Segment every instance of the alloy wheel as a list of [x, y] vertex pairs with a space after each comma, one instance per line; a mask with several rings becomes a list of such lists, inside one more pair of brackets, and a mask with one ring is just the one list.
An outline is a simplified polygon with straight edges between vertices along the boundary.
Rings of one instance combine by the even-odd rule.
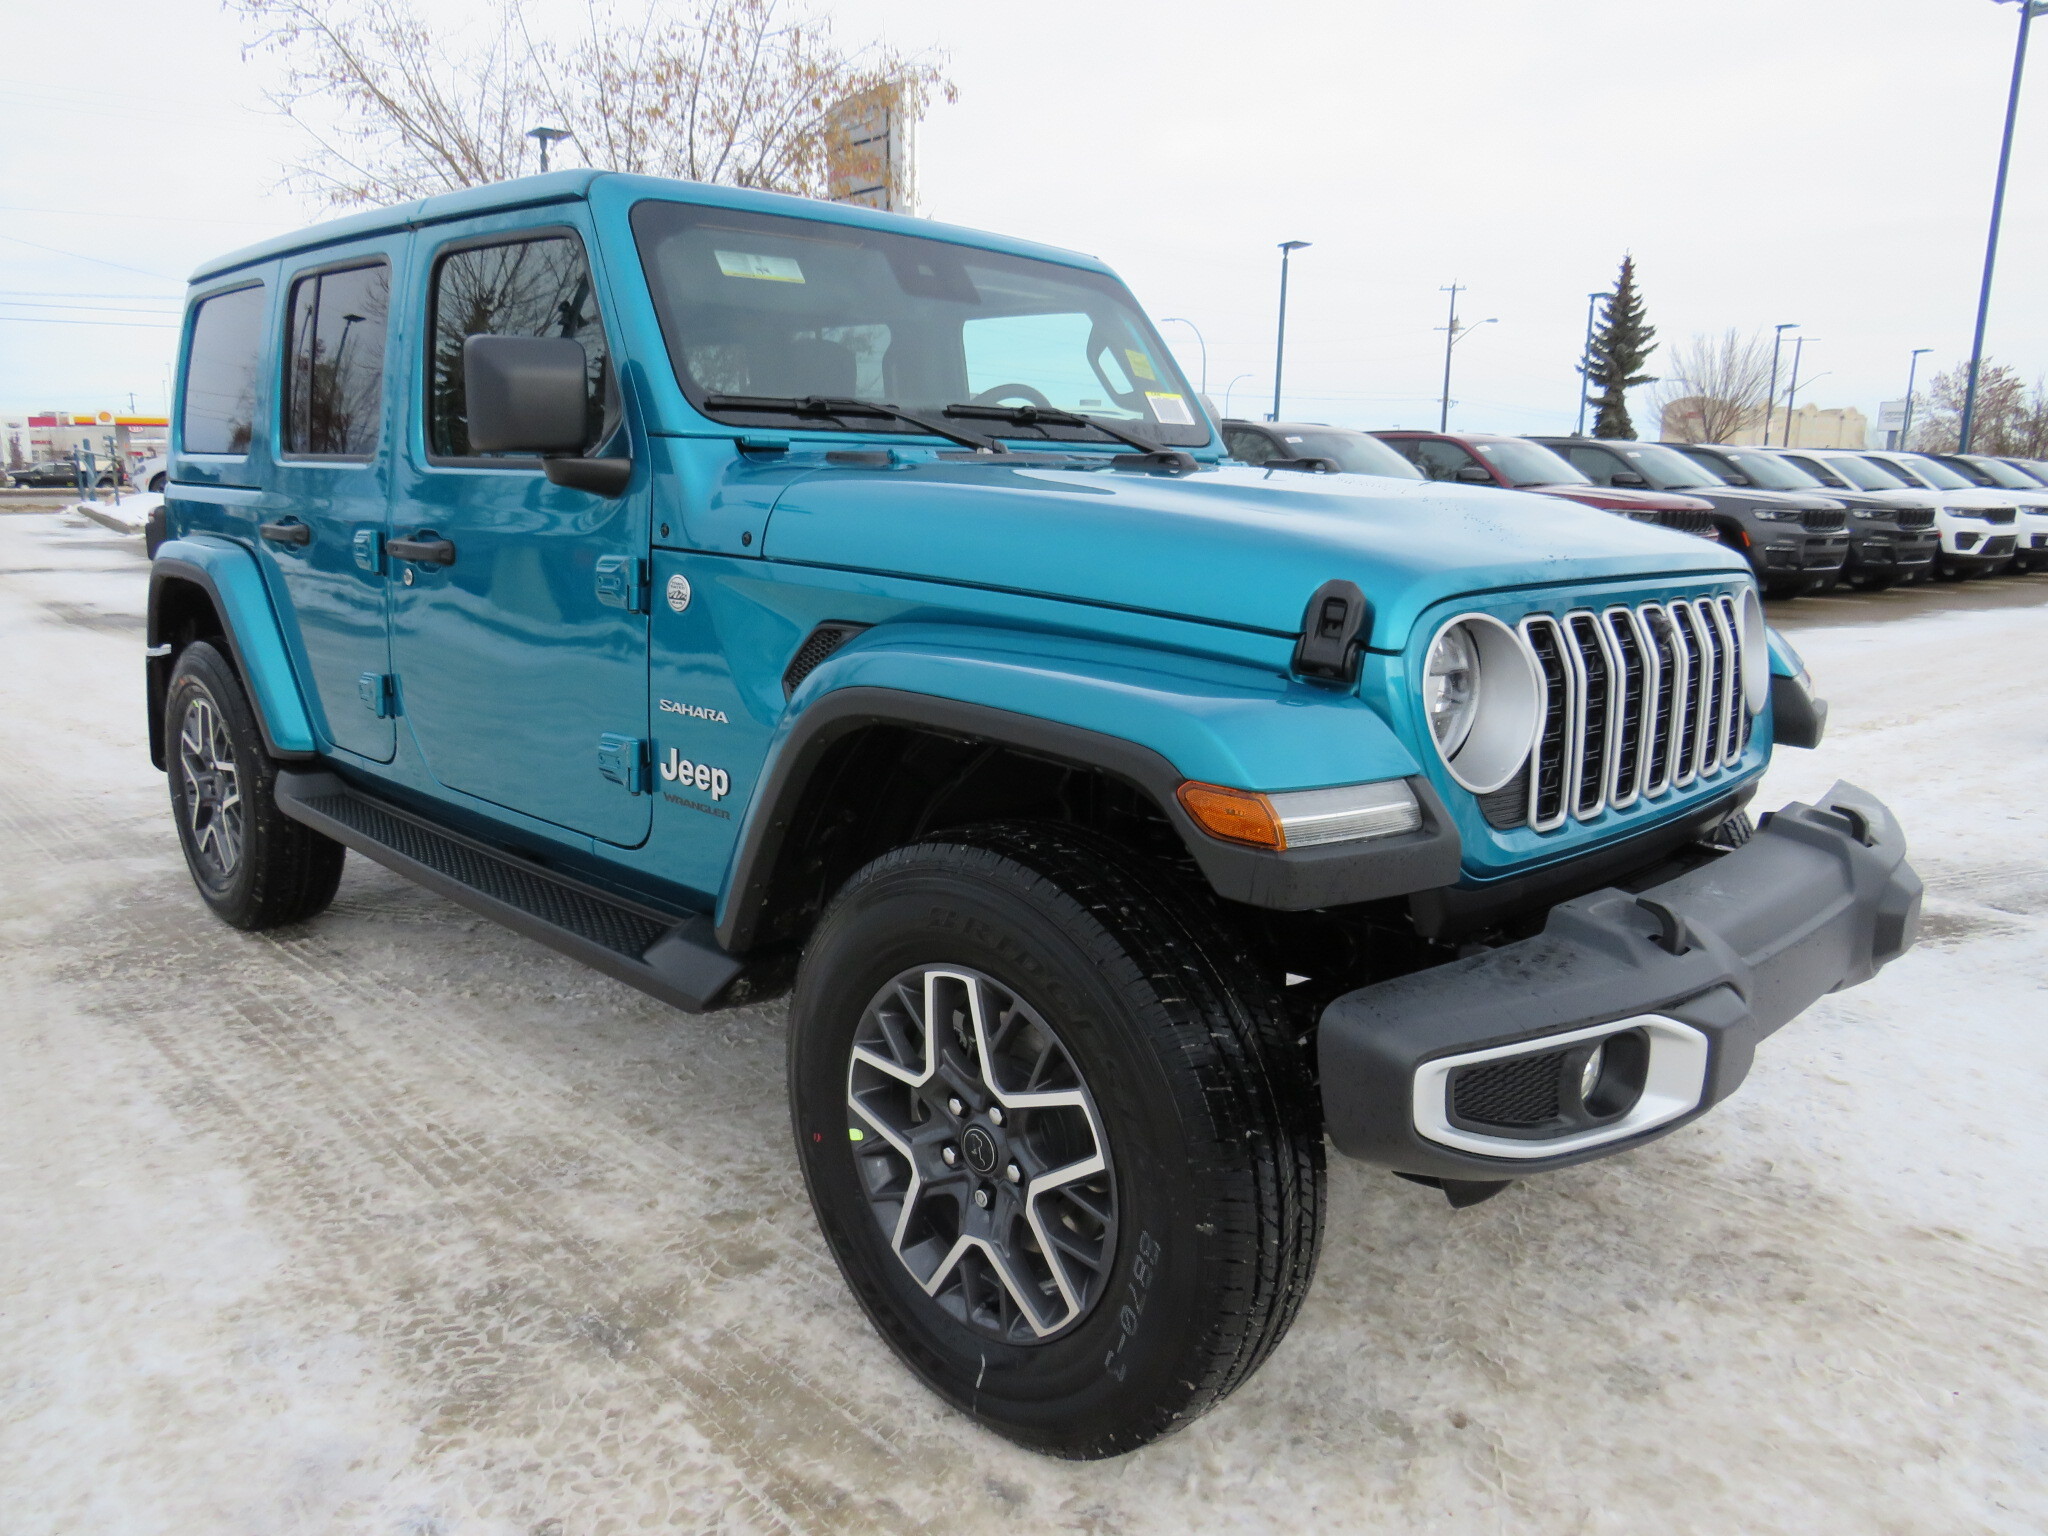
[[185, 711], [178, 745], [181, 786], [185, 815], [197, 855], [214, 881], [225, 882], [232, 877], [241, 863], [245, 834], [241, 781], [226, 723], [210, 698], [195, 697]]
[[1001, 982], [971, 969], [923, 967], [896, 975], [869, 1003], [857, 1028], [848, 1071], [848, 1131], [863, 1190], [887, 1243], [920, 1287], [949, 1315], [976, 1332], [1014, 1345], [1048, 1341], [1076, 1324], [1103, 1294], [1115, 1258], [1117, 1228], [1114, 1172], [1097, 1108], [1070, 1052], [1039, 1013]]

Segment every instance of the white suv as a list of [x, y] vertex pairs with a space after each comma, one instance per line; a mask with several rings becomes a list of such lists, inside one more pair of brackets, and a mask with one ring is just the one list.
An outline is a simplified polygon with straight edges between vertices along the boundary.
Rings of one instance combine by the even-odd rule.
[[1915, 492], [1932, 493], [1937, 507], [1937, 526], [1942, 536], [1938, 573], [1950, 577], [1992, 575], [2012, 562], [2020, 536], [2018, 504], [2013, 493], [1978, 488], [1956, 470], [1925, 454], [1867, 450], [1856, 457], [1879, 466]]
[[1933, 456], [1974, 484], [1999, 495], [2010, 495], [2019, 508], [2018, 529], [2015, 563], [2020, 570], [2048, 570], [2048, 491], [2020, 469], [1993, 456], [1958, 453]]

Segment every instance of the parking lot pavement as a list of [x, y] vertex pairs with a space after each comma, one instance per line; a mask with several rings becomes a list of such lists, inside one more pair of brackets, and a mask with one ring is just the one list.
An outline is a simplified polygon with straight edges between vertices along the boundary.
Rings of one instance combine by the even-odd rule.
[[1784, 754], [1762, 804], [1855, 778], [1899, 809], [1930, 887], [1924, 942], [1869, 986], [1824, 1001], [1766, 1045], [1743, 1092], [1713, 1115], [1650, 1147], [1452, 1212], [1436, 1193], [1339, 1161], [1321, 1272], [1295, 1331], [1246, 1390], [1172, 1440], [1112, 1464], [1062, 1464], [1021, 1453], [941, 1408], [893, 1361], [838, 1281], [810, 1219], [783, 1117], [781, 1005], [687, 1018], [354, 859], [332, 912], [296, 930], [243, 936], [214, 923], [191, 893], [144, 743], [139, 658], [145, 571], [133, 539], [53, 516], [0, 519], [0, 1222], [0, 1501], [7, 1533], [421, 1533], [556, 1536], [652, 1530], [1525, 1533], [2036, 1533], [2048, 1525], [2048, 1355], [2043, 1310], [2048, 842], [2030, 790], [2048, 779], [2035, 661], [2048, 650], [2048, 614], [2037, 604], [1803, 628], [1798, 642], [1835, 713], [1822, 751]]
[[1825, 594], [1766, 601], [1768, 622], [1787, 633], [1811, 629], [1898, 622], [1929, 614], [1981, 612], [1994, 609], [2048, 606], [2048, 571], [2036, 574], [2014, 574], [1956, 582], [1922, 583], [1881, 592], [1863, 592], [1844, 586]]

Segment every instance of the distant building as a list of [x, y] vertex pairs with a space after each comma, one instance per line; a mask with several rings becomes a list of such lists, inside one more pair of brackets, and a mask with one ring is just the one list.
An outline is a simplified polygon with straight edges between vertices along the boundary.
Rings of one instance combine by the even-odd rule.
[[[1864, 449], [1870, 446], [1868, 417], [1854, 407], [1820, 408], [1810, 403], [1799, 406], [1788, 421], [1782, 408], [1773, 413], [1769, 428], [1771, 445], [1816, 448]], [[1660, 421], [1660, 437], [1667, 441], [1704, 441], [1702, 405], [1696, 396], [1678, 399], [1664, 407]], [[1742, 429], [1724, 436], [1732, 444], [1762, 444], [1765, 423], [1760, 414]]]

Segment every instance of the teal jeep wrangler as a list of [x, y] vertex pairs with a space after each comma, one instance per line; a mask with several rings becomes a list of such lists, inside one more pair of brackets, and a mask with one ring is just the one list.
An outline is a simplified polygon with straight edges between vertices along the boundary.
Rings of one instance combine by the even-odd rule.
[[1863, 981], [1913, 941], [1920, 895], [1894, 818], [1850, 785], [1752, 823], [1745, 810], [1775, 744], [1814, 745], [1823, 713], [1737, 556], [1697, 539], [1499, 490], [1237, 464], [1130, 292], [1095, 259], [856, 208], [622, 175], [567, 171], [351, 217], [221, 258], [196, 274], [183, 328], [166, 505], [151, 540], [149, 727], [195, 884], [224, 921], [247, 930], [307, 920], [330, 901], [349, 848], [689, 1012], [791, 993], [787, 1068], [796, 1154], [826, 1242], [882, 1336], [933, 1390], [1020, 1443], [1068, 1457], [1118, 1454], [1185, 1423], [1239, 1385], [1280, 1342], [1311, 1281], [1323, 1218], [1325, 1142], [1470, 1204], [1516, 1179], [1644, 1145], [1733, 1092], [1760, 1041], [1824, 993]]

